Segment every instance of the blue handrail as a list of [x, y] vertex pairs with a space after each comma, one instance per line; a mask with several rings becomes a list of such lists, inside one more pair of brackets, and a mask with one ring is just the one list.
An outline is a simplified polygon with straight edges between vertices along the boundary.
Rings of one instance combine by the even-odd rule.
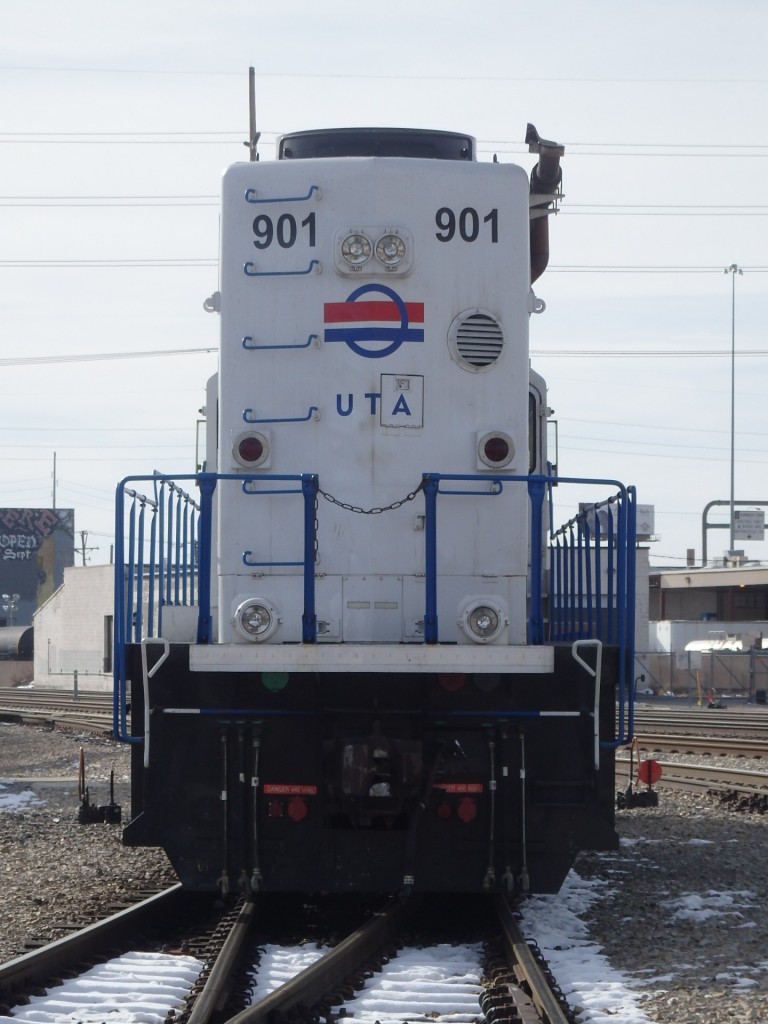
[[244, 195], [245, 201], [256, 204], [293, 202], [301, 202], [310, 199], [315, 192], [319, 193], [320, 189], [318, 185], [313, 184], [308, 189], [307, 194], [299, 195], [275, 197], [269, 196], [258, 198], [256, 190], [252, 188], [246, 189]]
[[[632, 685], [635, 579], [636, 492], [614, 480], [504, 474], [426, 474], [422, 478], [425, 506], [425, 580], [424, 643], [439, 644], [438, 591], [440, 576], [439, 505], [444, 501], [501, 499], [507, 484], [525, 485], [530, 503], [528, 643], [535, 645], [594, 639], [619, 646], [618, 689], [619, 715], [617, 744], [629, 741], [633, 726]], [[317, 474], [205, 473], [168, 477], [157, 473], [123, 480], [117, 489], [115, 552], [115, 734], [135, 742], [126, 730], [126, 644], [162, 635], [163, 608], [169, 605], [197, 608], [196, 643], [214, 643], [212, 624], [212, 530], [216, 489], [232, 480], [246, 495], [296, 494], [303, 503], [303, 556], [291, 562], [260, 562], [248, 551], [243, 557], [247, 565], [301, 567], [303, 579], [302, 643], [317, 643], [315, 592], [318, 478]], [[553, 483], [561, 487], [572, 484], [609, 487], [615, 490], [608, 499], [585, 507], [559, 529], [552, 530]], [[545, 518], [549, 519], [548, 556], [548, 588], [545, 584]], [[144, 481], [152, 482], [153, 498], [134, 489]]]
[[310, 333], [305, 342], [291, 343], [259, 343], [255, 341], [252, 336], [244, 336], [242, 339], [242, 347], [247, 350], [254, 351], [285, 349], [302, 349], [310, 347], [313, 341], [319, 341], [319, 336], [315, 334]]

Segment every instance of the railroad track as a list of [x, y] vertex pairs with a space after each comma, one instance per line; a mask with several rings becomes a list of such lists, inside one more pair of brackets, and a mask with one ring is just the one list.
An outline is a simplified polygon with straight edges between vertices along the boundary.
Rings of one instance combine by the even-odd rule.
[[0, 966], [0, 1015], [7, 1014], [10, 1006], [25, 1000], [30, 992], [34, 992], [71, 971], [74, 965], [86, 961], [95, 961], [103, 955], [104, 950], [117, 948], [123, 936], [147, 928], [173, 912], [182, 895], [181, 886], [178, 884], [150, 896], [130, 907], [124, 908], [102, 920], [70, 933], [58, 940], [43, 945]]
[[112, 732], [113, 715], [111, 694], [91, 692], [80, 694], [75, 698], [73, 694], [58, 690], [29, 690], [17, 688], [0, 688], [0, 721], [15, 722], [89, 731], [98, 734], [108, 734]]
[[[662, 770], [661, 778], [655, 788], [667, 787], [694, 791], [711, 790], [752, 795], [756, 793], [768, 796], [768, 773], [755, 770], [727, 768], [697, 763], [687, 763], [654, 758]], [[616, 772], [617, 784], [621, 789], [629, 780], [629, 772], [630, 762], [628, 757], [618, 757], [616, 763]], [[636, 775], [637, 764], [635, 760], [633, 775]]]
[[[356, 1015], [355, 1000], [380, 968], [409, 954], [427, 958], [430, 946], [423, 937], [438, 928], [447, 908], [460, 928], [467, 918], [447, 897], [426, 906], [427, 900], [401, 893], [367, 917], [342, 940], [273, 991], [251, 1003], [243, 993], [243, 964], [258, 956], [255, 932], [272, 927], [276, 908], [262, 909], [263, 898], [243, 901], [223, 915], [202, 956], [195, 957], [195, 941], [176, 961], [153, 960], [152, 968], [156, 976], [145, 996], [156, 1001], [154, 993], [177, 983], [179, 974], [196, 964], [197, 978], [187, 985], [186, 998], [166, 1009], [177, 1024], [222, 1024], [266, 1024], [281, 1019], [305, 1021], [337, 1017], [343, 1004], [345, 1017]], [[487, 919], [485, 982], [457, 988], [455, 975], [447, 979], [442, 993], [438, 982], [431, 981], [427, 993], [419, 981], [402, 994], [397, 1019], [421, 1018], [443, 1012], [483, 1013], [488, 1023], [513, 1020], [551, 1024], [571, 1024], [575, 1019], [538, 953], [520, 934], [511, 903], [504, 898], [474, 897], [474, 904]], [[19, 1003], [36, 997], [35, 1016], [46, 1012], [41, 991], [77, 963], [96, 961], [107, 948], [124, 949], [128, 936], [156, 925], [158, 920], [172, 920], [185, 896], [176, 886], [136, 907], [0, 967], [0, 1014], [10, 1014]], [[105, 966], [104, 1015], [117, 1003], [115, 973]], [[100, 974], [89, 971], [87, 1002], [90, 1015], [99, 996]], [[70, 1016], [84, 1010], [55, 988], [51, 993], [60, 1013], [62, 1005], [70, 1007]], [[132, 970], [151, 954], [131, 952], [116, 957], [114, 963], [128, 962]], [[418, 951], [408, 949], [403, 935], [418, 932]], [[388, 999], [396, 986], [388, 982]], [[437, 907], [437, 925], [431, 918]], [[168, 971], [167, 982], [159, 974]]]
[[705, 730], [708, 734], [717, 735], [768, 737], [768, 706], [743, 705], [738, 710], [709, 708], [705, 704], [699, 707], [667, 705], [658, 708], [636, 705], [634, 718], [635, 730], [657, 735], [667, 732], [698, 734]]
[[8, 701], [14, 706], [48, 706], [59, 707], [73, 702], [79, 706], [93, 707], [97, 709], [111, 710], [113, 702], [111, 691], [99, 691], [79, 690], [77, 696], [72, 691], [60, 689], [45, 688], [0, 687], [0, 706], [4, 706]]
[[757, 738], [749, 736], [736, 737], [715, 735], [697, 736], [687, 734], [659, 732], [654, 734], [636, 732], [637, 747], [643, 752], [663, 752], [700, 755], [758, 759], [768, 759], [768, 738]]

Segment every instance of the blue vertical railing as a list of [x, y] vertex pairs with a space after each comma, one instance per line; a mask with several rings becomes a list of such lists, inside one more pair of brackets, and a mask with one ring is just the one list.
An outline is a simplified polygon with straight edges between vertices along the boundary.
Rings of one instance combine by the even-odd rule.
[[[127, 684], [125, 652], [127, 643], [140, 643], [143, 638], [162, 636], [162, 609], [170, 604], [191, 605], [195, 602], [194, 578], [197, 574], [197, 522], [201, 509], [196, 498], [162, 475], [154, 474], [123, 481], [117, 488], [116, 501], [114, 621], [114, 731], [120, 738], [132, 740], [126, 731]], [[151, 495], [129, 485], [151, 484]], [[198, 478], [190, 476], [183, 479], [194, 482]], [[206, 590], [210, 594], [210, 576]]]
[[[437, 615], [438, 555], [439, 549], [437, 495], [484, 495], [490, 499], [501, 494], [506, 483], [526, 483], [530, 502], [529, 595], [528, 641], [532, 644], [573, 642], [593, 638], [618, 647], [617, 683], [618, 715], [617, 739], [608, 745], [614, 746], [630, 741], [633, 725], [632, 675], [634, 656], [636, 491], [615, 480], [544, 476], [428, 474], [424, 475], [426, 551], [425, 643], [439, 643]], [[570, 484], [616, 488], [616, 493], [603, 501], [589, 504], [559, 529], [553, 528], [553, 484], [559, 488]], [[549, 595], [542, 590], [544, 549], [542, 525], [544, 493], [550, 497], [549, 572]], [[601, 529], [600, 516], [607, 522], [604, 535]], [[549, 610], [549, 630], [545, 626], [545, 612]], [[444, 486], [463, 482], [463, 487]]]
[[[163, 635], [163, 611], [170, 606], [197, 608], [196, 644], [213, 643], [212, 594], [214, 493], [220, 481], [234, 481], [246, 494], [295, 493], [304, 495], [304, 550], [302, 559], [289, 564], [302, 567], [304, 608], [302, 636], [305, 643], [316, 641], [315, 587], [316, 501], [318, 478], [313, 474], [286, 476], [200, 473], [167, 477], [157, 473], [123, 480], [118, 486], [116, 496], [114, 619], [114, 732], [122, 739], [138, 743], [141, 738], [128, 735], [126, 719], [127, 695], [126, 645]], [[275, 491], [258, 489], [274, 480], [299, 482], [300, 487]], [[151, 496], [140, 492], [137, 486], [151, 484]], [[188, 493], [197, 487], [197, 495]]]

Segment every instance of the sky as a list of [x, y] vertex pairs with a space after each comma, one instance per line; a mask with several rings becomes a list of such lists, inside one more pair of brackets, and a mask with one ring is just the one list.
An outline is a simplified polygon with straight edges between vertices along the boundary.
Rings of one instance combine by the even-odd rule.
[[[684, 567], [688, 548], [702, 558], [702, 515], [709, 502], [730, 500], [731, 390], [734, 386], [734, 500], [768, 504], [766, 436], [768, 281], [766, 242], [768, 141], [763, 114], [768, 94], [764, 57], [768, 8], [761, 0], [583, 1], [443, 0], [439, 6], [394, 0], [385, 5], [337, 0], [185, 0], [12, 4], [5, 0], [0, 55], [0, 411], [0, 507], [74, 507], [78, 564], [110, 561], [115, 484], [129, 474], [193, 471], [205, 380], [215, 371], [218, 318], [203, 311], [203, 301], [217, 288], [218, 199], [223, 168], [247, 157], [249, 66], [255, 67], [260, 158], [272, 159], [278, 134], [309, 128], [378, 124], [456, 130], [477, 137], [479, 158], [535, 164], [523, 143], [527, 121], [564, 146], [562, 211], [550, 222], [550, 268], [534, 287], [547, 309], [530, 323], [533, 364], [546, 377], [558, 425], [558, 466], [564, 476], [609, 477], [637, 487], [639, 502], [656, 508], [652, 564]], [[714, 529], [706, 537], [710, 558], [728, 548], [728, 529]], [[736, 541], [749, 559], [768, 560], [768, 541]], [[707, 521], [726, 524], [728, 507], [717, 506]]]

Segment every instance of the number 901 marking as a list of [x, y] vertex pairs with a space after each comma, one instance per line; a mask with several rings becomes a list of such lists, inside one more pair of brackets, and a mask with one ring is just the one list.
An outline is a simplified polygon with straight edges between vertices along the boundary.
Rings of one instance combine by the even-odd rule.
[[[475, 208], [467, 207], [463, 209], [457, 214], [450, 207], [442, 207], [436, 212], [435, 219], [436, 224], [439, 229], [436, 233], [437, 239], [442, 242], [451, 241], [455, 236], [458, 228], [459, 237], [466, 242], [475, 242], [481, 234], [481, 216]], [[482, 218], [482, 224], [489, 225], [491, 243], [498, 243], [498, 210], [494, 208]]]
[[259, 249], [268, 249], [275, 241], [281, 248], [290, 248], [295, 245], [298, 239], [300, 227], [306, 229], [308, 247], [315, 247], [315, 213], [311, 212], [299, 225], [292, 214], [282, 214], [275, 223], [270, 215], [262, 214], [256, 217], [253, 222], [253, 230], [255, 237], [254, 246]]

